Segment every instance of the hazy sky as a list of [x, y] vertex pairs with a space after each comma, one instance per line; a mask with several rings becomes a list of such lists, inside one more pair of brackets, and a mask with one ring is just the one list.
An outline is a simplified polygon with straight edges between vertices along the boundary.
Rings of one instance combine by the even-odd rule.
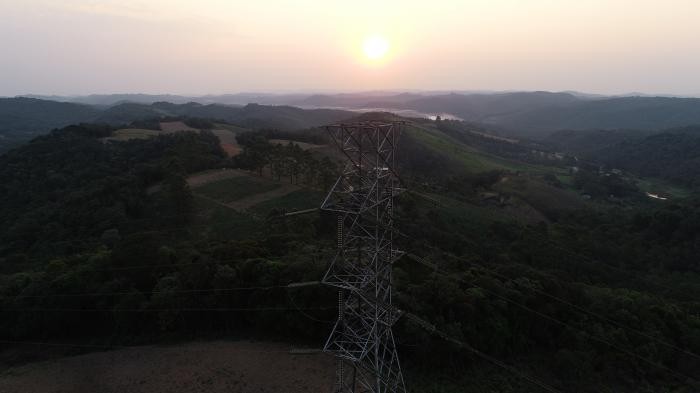
[[[599, 93], [645, 92], [650, 93], [700, 95], [700, 0], [429, 0], [417, 1], [313, 0], [277, 1], [255, 0], [0, 0], [0, 95], [37, 94], [77, 94], [128, 92], [198, 94], [257, 91], [412, 89], [441, 90], [575, 90]], [[369, 60], [362, 53], [362, 44], [369, 36], [380, 36], [390, 43], [389, 51], [382, 60]]]

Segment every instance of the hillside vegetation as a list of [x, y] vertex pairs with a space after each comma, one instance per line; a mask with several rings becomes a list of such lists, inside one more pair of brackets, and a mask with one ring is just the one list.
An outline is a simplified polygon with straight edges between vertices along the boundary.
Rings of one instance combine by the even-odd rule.
[[165, 119], [204, 118], [216, 121], [220, 121], [244, 128], [273, 128], [290, 131], [309, 128], [339, 121], [353, 116], [352, 112], [324, 109], [308, 110], [287, 106], [270, 106], [250, 104], [243, 107], [214, 104], [203, 105], [197, 103], [173, 104], [165, 102], [157, 102], [152, 104], [122, 103], [109, 107], [78, 104], [20, 97], [0, 99], [0, 153], [20, 145], [39, 135], [47, 134], [52, 129], [80, 123], [101, 123], [114, 126], [127, 125], [136, 122], [146, 122], [153, 123]]
[[79, 97], [64, 97], [12, 98], [0, 101], [0, 135], [6, 135], [0, 142], [0, 151], [13, 147], [53, 128], [75, 123], [97, 121], [115, 125], [128, 124], [134, 121], [165, 117], [197, 117], [223, 121], [247, 128], [273, 128], [287, 130], [298, 130], [343, 120], [354, 116], [351, 112], [335, 109], [301, 109], [295, 106], [318, 108], [346, 108], [350, 110], [373, 108], [408, 110], [435, 115], [448, 114], [472, 123], [483, 123], [490, 131], [519, 138], [531, 138], [542, 139], [555, 132], [565, 130], [642, 130], [644, 135], [650, 131], [700, 124], [700, 99], [671, 97], [616, 97], [594, 96], [563, 92], [452, 93], [388, 93], [376, 92], [327, 95], [284, 94], [246, 94], [192, 97], [165, 95], [99, 95]]
[[591, 162], [596, 162], [611, 168], [619, 168], [646, 177], [657, 178], [665, 180], [687, 188], [696, 189], [700, 186], [700, 128], [695, 126], [667, 130], [656, 133], [647, 133], [636, 131], [601, 131], [579, 132], [559, 132], [548, 139], [554, 144], [564, 151], [578, 156], [582, 159]]
[[23, 143], [54, 128], [64, 127], [71, 124], [91, 121], [97, 118], [100, 111], [92, 107], [84, 105], [26, 98], [0, 98], [0, 153]]
[[[293, 139], [323, 144], [317, 129], [290, 133], [279, 130], [236, 132], [241, 154], [227, 157], [214, 133], [184, 131], [125, 141], [103, 142], [117, 130], [113, 127], [83, 125], [56, 130], [0, 157], [0, 219], [5, 224], [0, 233], [0, 334], [9, 340], [83, 343], [96, 346], [144, 344], [198, 337], [238, 337], [286, 340], [320, 348], [336, 315], [337, 293], [323, 286], [286, 287], [289, 283], [318, 281], [335, 251], [335, 217], [319, 212], [283, 218], [282, 213], [317, 206], [339, 170], [335, 157], [317, 149], [271, 143], [269, 139]], [[590, 178], [569, 178], [562, 158], [533, 151], [532, 145], [489, 137], [471, 125], [457, 122], [410, 121], [400, 144], [399, 171], [410, 192], [403, 193], [396, 203], [396, 246], [407, 253], [395, 266], [396, 306], [434, 324], [438, 330], [563, 391], [574, 385], [579, 392], [693, 392], [700, 374], [700, 266], [697, 261], [700, 206], [697, 199], [655, 202], [633, 193], [609, 200], [606, 189], [585, 201], [576, 185], [624, 189], [607, 176], [588, 171]], [[532, 392], [535, 387], [515, 373], [438, 336], [405, 318], [395, 326], [408, 384], [417, 392], [481, 392], [495, 389], [505, 392]]]

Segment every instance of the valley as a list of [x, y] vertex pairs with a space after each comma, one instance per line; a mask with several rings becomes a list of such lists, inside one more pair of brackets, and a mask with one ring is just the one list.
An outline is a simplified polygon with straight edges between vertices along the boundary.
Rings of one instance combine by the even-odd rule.
[[[24, 351], [31, 342], [54, 344], [55, 359], [40, 363], [10, 361], [14, 367], [0, 378], [0, 384], [33, 388], [50, 381], [82, 388], [113, 389], [169, 390], [180, 363], [196, 362], [195, 348], [205, 348], [201, 368], [188, 366], [184, 391], [207, 389], [276, 389], [278, 381], [293, 381], [293, 370], [320, 376], [303, 382], [325, 384], [326, 357], [285, 353], [259, 362], [279, 365], [278, 379], [257, 380], [257, 358], [240, 349], [248, 345], [286, 347], [268, 342], [298, 342], [302, 347], [319, 349], [335, 316], [336, 292], [317, 284], [335, 251], [334, 220], [317, 209], [340, 169], [340, 157], [320, 127], [276, 129], [273, 122], [162, 115], [118, 125], [86, 124], [64, 127], [0, 156], [0, 186], [6, 198], [0, 216], [9, 225], [0, 234], [0, 307], [12, 317], [0, 320], [0, 331], [14, 343], [6, 345], [5, 356]], [[573, 146], [586, 146], [586, 159], [560, 136], [554, 141], [507, 137], [482, 125], [447, 119], [402, 118], [391, 113], [345, 113], [344, 121], [404, 121], [396, 159], [405, 192], [396, 197], [396, 246], [407, 254], [394, 265], [396, 306], [446, 332], [448, 341], [409, 318], [400, 319], [395, 328], [409, 383], [423, 393], [455, 388], [469, 381], [470, 391], [508, 385], [508, 392], [530, 392], [532, 387], [510, 371], [487, 360], [494, 355], [555, 387], [574, 381], [586, 392], [613, 385], [620, 392], [637, 392], [641, 382], [649, 392], [661, 385], [685, 386], [678, 374], [693, 375], [695, 358], [677, 348], [694, 348], [700, 324], [692, 315], [700, 291], [692, 242], [697, 212], [692, 188], [670, 179], [647, 177], [608, 165], [591, 154], [626, 141], [615, 136]], [[76, 353], [62, 343], [111, 347], [109, 351], [62, 358]], [[313, 124], [318, 113], [268, 107], [281, 116], [299, 113], [299, 124]], [[225, 374], [211, 374], [210, 360], [226, 355]], [[86, 362], [104, 379], [85, 379], [76, 370]], [[467, 336], [481, 357], [449, 343]], [[250, 344], [217, 341], [232, 334], [258, 343]], [[646, 313], [650, 324], [640, 327], [629, 315]], [[596, 347], [591, 356], [591, 344], [614, 341], [614, 347]], [[190, 337], [212, 337], [212, 342], [191, 342]], [[575, 375], [559, 368], [560, 363], [577, 370]], [[465, 373], [448, 371], [456, 363]], [[629, 363], [640, 357], [654, 362]], [[126, 385], [113, 382], [121, 374]], [[183, 343], [167, 347], [171, 340]]]

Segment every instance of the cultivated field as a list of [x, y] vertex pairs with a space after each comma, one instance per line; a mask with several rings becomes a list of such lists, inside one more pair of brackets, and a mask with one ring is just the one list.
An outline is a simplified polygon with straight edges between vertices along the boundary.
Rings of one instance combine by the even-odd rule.
[[0, 372], [0, 392], [47, 393], [192, 393], [196, 392], [219, 393], [299, 393], [327, 391], [333, 384], [334, 366], [332, 358], [324, 354], [298, 355], [290, 354], [290, 345], [270, 343], [216, 341], [167, 346], [151, 346], [127, 348], [63, 358], [15, 367]]
[[221, 147], [227, 154], [230, 157], [238, 155], [242, 151], [236, 139], [236, 135], [233, 131], [226, 129], [213, 129], [212, 132], [219, 138]]
[[[160, 130], [140, 129], [121, 129], [114, 132], [112, 136], [102, 139], [105, 141], [126, 141], [134, 139], [146, 139], [159, 135], [173, 133], [183, 131], [192, 131], [197, 132], [200, 131], [187, 125], [181, 121], [175, 121], [171, 122], [160, 122]], [[215, 129], [211, 130], [219, 139], [222, 148], [230, 158], [237, 155], [242, 151], [236, 140], [236, 133], [247, 131], [247, 129], [225, 124], [217, 124]], [[302, 148], [312, 148], [317, 145], [309, 145], [309, 147], [302, 146]]]
[[[298, 186], [283, 182], [276, 182], [270, 179], [256, 176], [248, 172], [230, 169], [212, 170], [189, 176], [187, 181], [195, 195], [217, 205], [241, 211], [265, 204], [261, 209], [253, 209], [258, 213], [269, 210], [274, 206], [268, 202], [275, 200], [282, 203], [285, 208], [297, 203], [305, 206], [309, 203], [304, 204], [303, 198], [314, 192], [305, 190]], [[300, 193], [290, 198], [285, 198], [288, 194]]]
[[103, 140], [122, 141], [127, 141], [133, 139], [145, 139], [164, 134], [173, 133], [181, 131], [198, 131], [198, 130], [188, 126], [179, 120], [175, 122], [160, 122], [160, 130], [142, 129], [133, 128], [127, 129], [122, 129], [115, 131], [111, 137], [103, 138]]

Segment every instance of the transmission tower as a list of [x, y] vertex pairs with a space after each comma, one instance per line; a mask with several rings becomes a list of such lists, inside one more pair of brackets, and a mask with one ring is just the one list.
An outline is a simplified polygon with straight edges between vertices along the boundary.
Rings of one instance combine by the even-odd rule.
[[323, 350], [333, 353], [337, 361], [337, 372], [334, 393], [393, 393], [406, 391], [391, 328], [400, 315], [392, 305], [392, 265], [402, 254], [393, 248], [393, 213], [394, 197], [400, 191], [395, 170], [395, 150], [402, 123], [373, 121], [326, 126], [326, 130], [345, 158], [344, 169], [322, 204], [320, 209], [337, 214], [338, 250], [322, 282], [339, 289], [339, 316]]

